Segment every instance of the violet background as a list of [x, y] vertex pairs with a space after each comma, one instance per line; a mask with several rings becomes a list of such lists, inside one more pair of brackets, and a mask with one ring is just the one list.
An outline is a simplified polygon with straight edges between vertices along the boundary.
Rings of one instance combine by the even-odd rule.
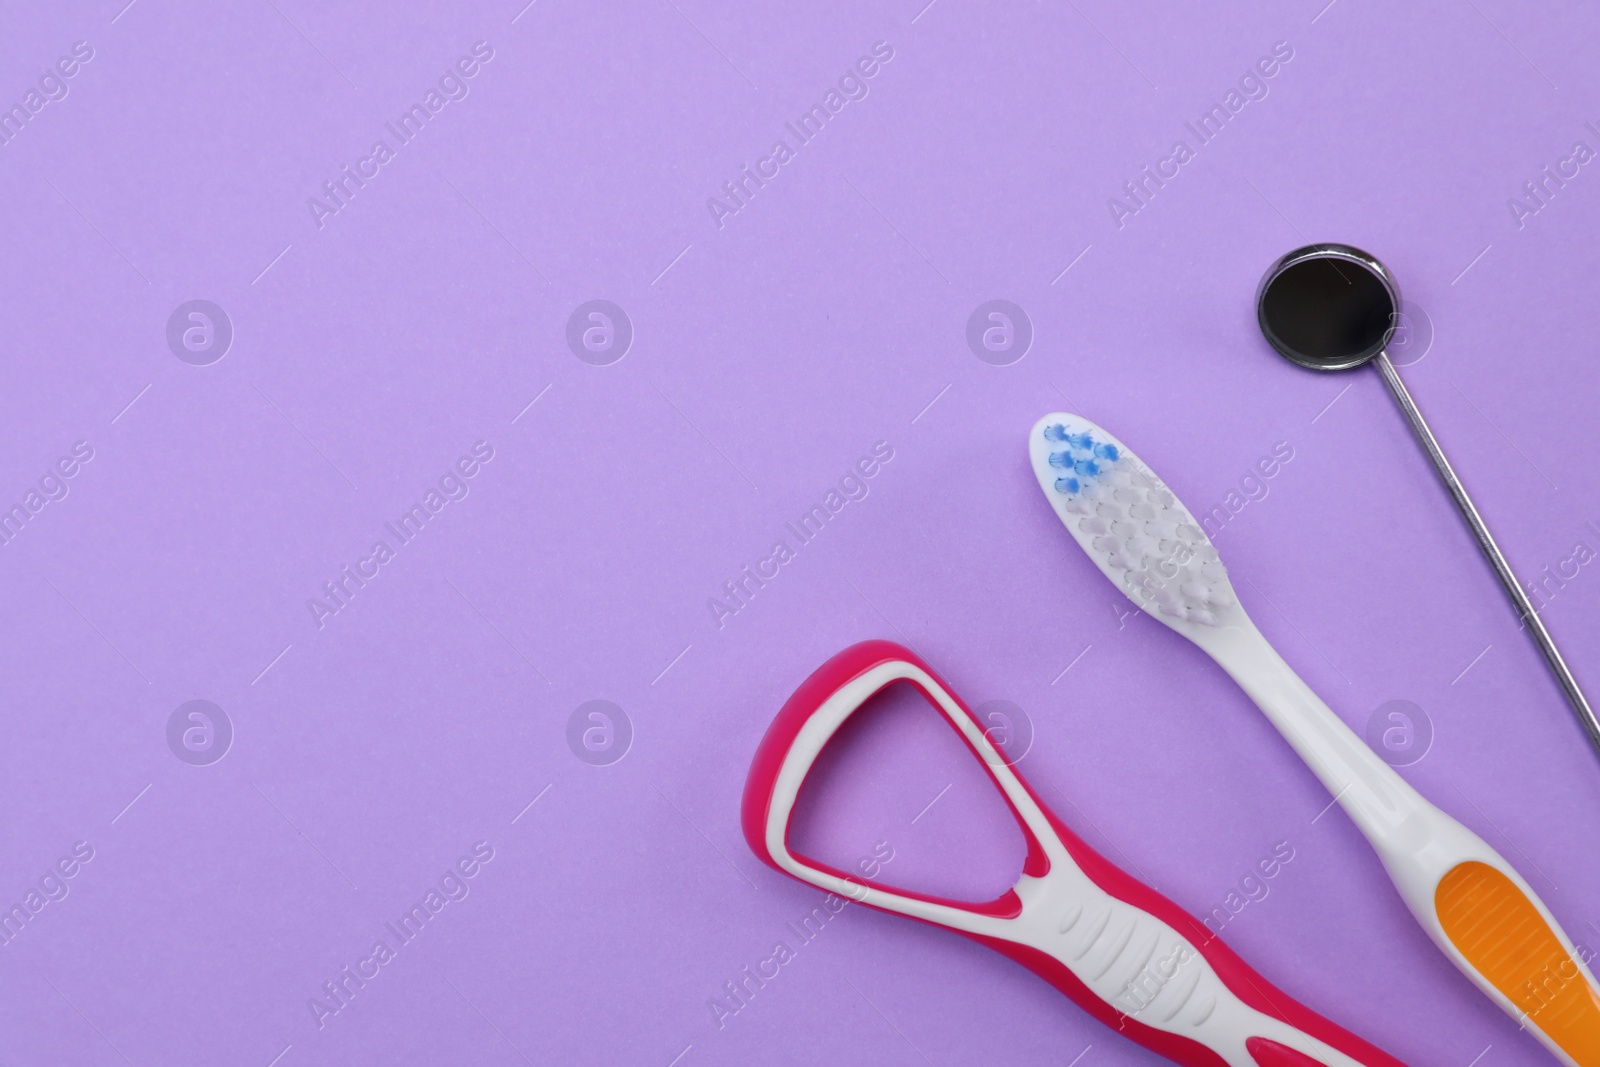
[[[6, 742], [0, 749], [0, 897], [8, 905], [80, 839], [96, 856], [0, 955], [0, 1060], [83, 1064], [608, 1063], [1068, 1063], [1158, 1063], [1000, 956], [935, 929], [849, 908], [721, 1029], [706, 1004], [820, 899], [755, 862], [738, 833], [737, 803], [753, 748], [787, 693], [835, 650], [870, 635], [912, 642], [969, 702], [1014, 701], [1037, 731], [1021, 770], [1089, 841], [1194, 912], [1212, 908], [1281, 839], [1297, 856], [1225, 930], [1227, 941], [1283, 988], [1410, 1063], [1490, 1067], [1551, 1061], [1432, 950], [1352, 826], [1297, 759], [1219, 670], [1163, 627], [1132, 617], [1038, 499], [1023, 436], [1040, 413], [1073, 406], [1128, 441], [1197, 510], [1218, 502], [1279, 440], [1295, 457], [1216, 539], [1248, 609], [1289, 660], [1357, 731], [1385, 700], [1414, 700], [1434, 723], [1432, 751], [1402, 774], [1516, 862], [1576, 939], [1600, 939], [1600, 766], [1374, 373], [1319, 378], [1272, 357], [1254, 327], [1251, 295], [1265, 265], [1308, 239], [1354, 242], [1386, 260], [1437, 336], [1407, 377], [1514, 563], [1528, 576], [1599, 540], [1595, 351], [1600, 177], [1589, 166], [1519, 231], [1505, 202], [1600, 121], [1592, 7], [1469, 2], [1154, 5], [1146, 3], [742, 5], [691, 0], [413, 5], [119, 1], [9, 7], [0, 18], [0, 103], [10, 106], [78, 39], [96, 56], [0, 155], [0, 497], [8, 507], [80, 439], [96, 457], [0, 554]], [[894, 707], [833, 765], [808, 834], [839, 858], [891, 841], [890, 880], [976, 892], [1005, 882], [1004, 824], [981, 778], [930, 720]], [[305, 604], [479, 439], [496, 457], [394, 562], [319, 631]], [[1281, 39], [1295, 51], [1269, 89], [1119, 231], [1105, 203]], [[869, 89], [719, 231], [704, 204], [880, 40], [895, 50]], [[496, 856], [420, 937], [320, 1030], [306, 1003], [480, 839]], [[317, 228], [305, 203], [479, 39], [495, 58], [346, 208]], [[706, 604], [879, 439], [896, 454], [856, 501], [719, 630]], [[1545, 614], [1579, 676], [1600, 688], [1600, 576], [1586, 567]], [[966, 316], [995, 296], [1023, 306], [1037, 335], [1025, 359], [990, 367], [966, 348]], [[620, 363], [591, 367], [566, 348], [567, 315], [593, 297], [622, 305], [637, 335]], [[166, 748], [167, 716], [194, 697], [224, 707], [237, 734], [221, 762], [192, 768]], [[167, 315], [193, 297], [223, 306], [236, 333], [225, 359], [193, 368], [167, 350]], [[590, 767], [566, 745], [568, 715], [597, 697], [624, 708], [636, 736], [620, 763]]]

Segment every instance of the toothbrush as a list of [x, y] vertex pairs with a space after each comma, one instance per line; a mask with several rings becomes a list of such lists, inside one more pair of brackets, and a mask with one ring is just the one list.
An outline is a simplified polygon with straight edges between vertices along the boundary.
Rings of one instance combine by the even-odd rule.
[[[917, 654], [890, 641], [864, 641], [837, 654], [811, 674], [782, 707], [756, 751], [743, 794], [741, 820], [746, 841], [758, 857], [779, 871], [831, 894], [824, 905], [836, 914], [848, 900], [958, 932], [1029, 968], [1104, 1024], [1184, 1067], [1404, 1067], [1399, 1061], [1296, 1002], [1253, 970], [1193, 917], [1098, 855], [1050, 812], [988, 736], [971, 711]], [[828, 741], [873, 695], [896, 683], [909, 683], [926, 698], [983, 763], [1027, 841], [1027, 856], [1018, 883], [996, 900], [980, 904], [934, 897], [873, 883], [793, 851], [788, 840], [789, 824], [802, 784]]]
[[1600, 989], [1580, 952], [1519, 873], [1476, 834], [1428, 802], [1360, 740], [1279, 656], [1241, 607], [1217, 552], [1190, 512], [1142, 460], [1104, 429], [1076, 415], [1055, 412], [1034, 425], [1029, 445], [1033, 471], [1058, 517], [1100, 570], [1142, 609], [1204, 650], [1240, 685], [1313, 771], [1373, 846], [1407, 906], [1435, 943], [1480, 989], [1570, 1067], [1600, 1067]]

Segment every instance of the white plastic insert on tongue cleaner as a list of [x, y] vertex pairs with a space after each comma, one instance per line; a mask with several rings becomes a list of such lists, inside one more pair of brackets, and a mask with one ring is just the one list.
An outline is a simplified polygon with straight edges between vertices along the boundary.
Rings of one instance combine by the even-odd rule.
[[1098, 566], [1129, 597], [1175, 629], [1185, 622], [1213, 628], [1225, 623], [1238, 602], [1218, 554], [1190, 512], [1149, 467], [1112, 435], [1087, 419], [1065, 413], [1051, 413], [1035, 423], [1030, 442], [1030, 456], [1036, 477], [1062, 522]]

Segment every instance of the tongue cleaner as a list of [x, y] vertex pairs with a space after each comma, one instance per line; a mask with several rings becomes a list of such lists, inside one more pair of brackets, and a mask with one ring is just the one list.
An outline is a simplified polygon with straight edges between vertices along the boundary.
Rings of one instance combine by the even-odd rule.
[[1570, 1067], [1600, 1067], [1600, 990], [1573, 943], [1524, 879], [1481, 838], [1423, 798], [1359, 739], [1306, 685], [1269, 644], [1242, 608], [1215, 549], [1192, 515], [1146, 464], [1107, 431], [1080, 416], [1054, 412], [1035, 423], [1028, 442], [1034, 473], [1057, 516], [1099, 569], [1138, 606], [1203, 649], [1240, 685], [1308, 765], [1371, 843], [1409, 909], [1441, 950], [1496, 1003]]
[[[1103, 1023], [1184, 1067], [1404, 1067], [1398, 1061], [1299, 1004], [1250, 968], [1197, 920], [1093, 851], [1050, 811], [990, 740], [971, 711], [913, 651], [887, 641], [867, 641], [842, 651], [816, 670], [785, 703], [755, 753], [741, 806], [743, 833], [754, 854], [776, 869], [832, 895], [821, 906], [836, 914], [848, 900], [958, 932], [1025, 965]], [[871, 882], [796, 852], [789, 846], [789, 824], [802, 784], [831, 737], [872, 696], [898, 681], [915, 686], [981, 760], [1022, 831], [1029, 851], [1017, 885], [993, 901], [977, 904], [929, 896]]]

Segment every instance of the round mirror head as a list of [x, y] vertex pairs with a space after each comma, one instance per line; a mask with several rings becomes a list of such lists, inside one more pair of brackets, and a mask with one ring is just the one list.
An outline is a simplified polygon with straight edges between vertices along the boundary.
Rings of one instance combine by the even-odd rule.
[[1390, 274], [1375, 257], [1352, 246], [1320, 243], [1297, 249], [1275, 262], [1262, 279], [1257, 294], [1258, 323], [1266, 339], [1278, 353], [1298, 365], [1316, 370], [1335, 371], [1358, 367], [1381, 353], [1393, 332], [1400, 303], [1398, 288]]

